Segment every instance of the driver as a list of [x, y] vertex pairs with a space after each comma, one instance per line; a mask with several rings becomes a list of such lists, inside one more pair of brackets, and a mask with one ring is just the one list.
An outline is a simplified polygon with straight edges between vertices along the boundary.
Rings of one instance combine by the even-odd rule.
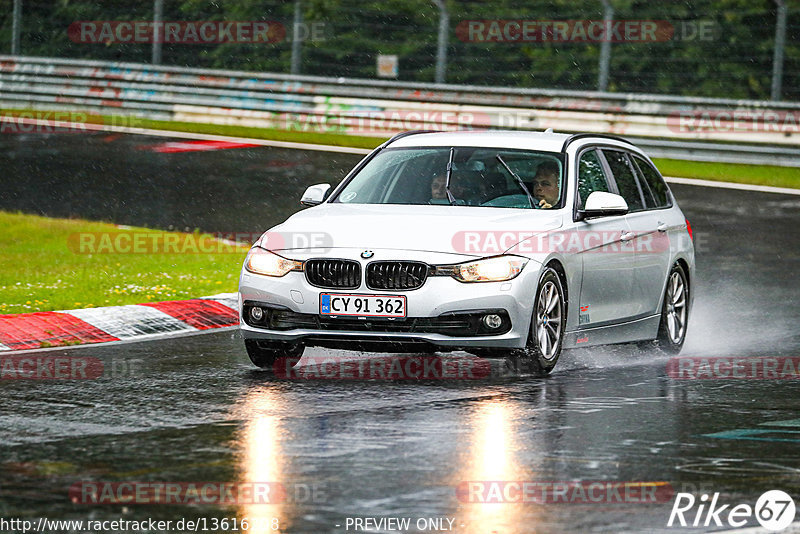
[[538, 207], [546, 209], [551, 208], [558, 203], [560, 194], [559, 179], [560, 172], [558, 164], [552, 161], [548, 161], [540, 164], [533, 179], [531, 193], [538, 202]]

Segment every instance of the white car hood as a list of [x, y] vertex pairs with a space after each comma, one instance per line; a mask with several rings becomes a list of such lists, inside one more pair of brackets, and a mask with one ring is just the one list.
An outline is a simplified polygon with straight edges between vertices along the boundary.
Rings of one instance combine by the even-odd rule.
[[557, 211], [458, 206], [423, 206], [326, 203], [297, 213], [283, 223], [269, 230], [258, 243], [273, 251], [292, 250], [356, 248], [364, 250], [391, 249], [448, 253], [478, 257], [490, 255], [486, 250], [470, 250], [465, 244], [465, 235], [479, 233], [483, 242], [502, 236], [497, 253], [501, 253], [523, 239], [525, 233], [549, 232], [563, 225], [563, 212]]

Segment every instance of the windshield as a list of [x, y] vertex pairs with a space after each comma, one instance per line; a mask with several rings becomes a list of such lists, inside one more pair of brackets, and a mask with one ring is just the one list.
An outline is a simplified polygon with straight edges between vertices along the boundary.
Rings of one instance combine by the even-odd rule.
[[[386, 149], [377, 154], [365, 167], [346, 184], [333, 201], [342, 203], [477, 206], [530, 209], [553, 209], [561, 206], [563, 194], [563, 161], [559, 153], [490, 148], [449, 147]], [[452, 157], [452, 164], [448, 179], [448, 166]]]

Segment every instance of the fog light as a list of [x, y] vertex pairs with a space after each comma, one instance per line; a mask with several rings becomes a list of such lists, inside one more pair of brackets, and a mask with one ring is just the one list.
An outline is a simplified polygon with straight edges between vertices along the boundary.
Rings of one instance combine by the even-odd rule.
[[250, 310], [250, 317], [255, 321], [260, 321], [263, 317], [263, 310], [259, 307], [252, 307]]
[[499, 328], [502, 324], [502, 319], [499, 315], [495, 314], [491, 314], [483, 316], [483, 321], [486, 326], [491, 329], [495, 329]]

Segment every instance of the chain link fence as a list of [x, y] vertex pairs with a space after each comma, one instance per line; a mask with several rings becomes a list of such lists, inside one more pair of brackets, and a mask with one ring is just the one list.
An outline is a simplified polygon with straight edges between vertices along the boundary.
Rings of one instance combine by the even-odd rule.
[[[379, 78], [379, 62], [383, 77], [405, 81], [593, 91], [629, 92], [751, 99], [800, 100], [800, 2], [785, 0], [702, 0], [690, 2], [653, 2], [621, 0], [532, 1], [523, 6], [511, 1], [437, 0], [376, 1], [342, 0], [161, 0], [138, 2], [82, 0], [0, 0], [0, 52], [32, 56], [107, 60], [207, 68], [365, 78]], [[17, 12], [18, 41], [13, 30]]]

